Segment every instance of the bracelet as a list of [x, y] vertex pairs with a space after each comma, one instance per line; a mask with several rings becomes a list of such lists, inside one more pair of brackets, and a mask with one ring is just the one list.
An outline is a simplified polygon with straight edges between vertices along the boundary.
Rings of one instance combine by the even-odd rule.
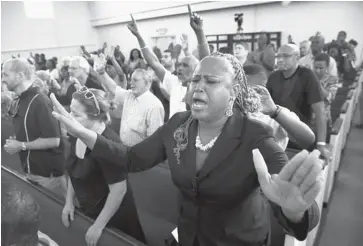
[[327, 144], [324, 142], [317, 142], [316, 145], [325, 146]]
[[270, 115], [270, 118], [274, 119], [278, 116], [282, 109], [280, 106], [276, 105], [276, 109], [274, 113]]
[[202, 44], [198, 44], [198, 48], [200, 46], [209, 45], [208, 42], [206, 42]]
[[140, 49], [142, 50], [148, 48], [148, 46], [146, 44], [145, 46]]

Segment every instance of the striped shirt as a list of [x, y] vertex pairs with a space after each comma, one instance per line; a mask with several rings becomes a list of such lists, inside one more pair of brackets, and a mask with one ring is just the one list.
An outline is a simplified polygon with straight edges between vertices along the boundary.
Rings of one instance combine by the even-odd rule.
[[125, 90], [118, 86], [117, 85], [115, 95], [115, 100], [121, 105], [123, 104], [120, 129], [120, 137], [122, 142], [127, 146], [131, 146], [135, 145], [139, 143], [154, 133], [159, 127], [163, 125], [164, 121], [164, 109], [162, 104], [158, 98], [149, 91], [147, 91], [141, 95], [137, 97], [133, 94], [131, 90]]

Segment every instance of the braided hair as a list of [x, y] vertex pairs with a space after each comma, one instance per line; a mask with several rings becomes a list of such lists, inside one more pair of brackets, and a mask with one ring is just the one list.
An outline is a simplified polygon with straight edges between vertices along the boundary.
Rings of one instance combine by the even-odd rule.
[[[249, 113], [254, 113], [260, 111], [261, 105], [260, 98], [253, 88], [248, 85], [246, 76], [243, 69], [243, 65], [239, 61], [237, 58], [232, 55], [228, 54], [224, 54], [219, 52], [213, 52], [209, 57], [219, 57], [224, 58], [231, 64], [234, 71], [234, 81], [240, 85], [241, 90], [237, 92], [234, 106], [240, 110], [243, 115], [247, 115]], [[186, 122], [185, 122], [175, 130], [174, 134], [174, 138], [176, 142], [176, 146], [173, 150], [177, 160], [178, 164], [181, 164], [179, 159], [180, 155], [180, 151], [184, 151], [188, 144], [188, 131], [193, 119], [191, 114]]]
[[221, 57], [227, 59], [232, 66], [234, 71], [235, 76], [234, 79], [236, 83], [240, 85], [241, 90], [236, 96], [235, 107], [236, 105], [245, 116], [248, 113], [254, 113], [259, 111], [261, 107], [261, 104], [259, 96], [247, 82], [247, 79], [243, 67], [242, 63], [234, 56], [229, 54], [224, 54], [219, 52], [215, 52], [210, 55], [210, 57]]

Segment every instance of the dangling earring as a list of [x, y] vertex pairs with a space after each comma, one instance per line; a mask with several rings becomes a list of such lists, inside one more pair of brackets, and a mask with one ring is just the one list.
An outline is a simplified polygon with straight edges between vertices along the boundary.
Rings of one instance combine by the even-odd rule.
[[233, 115], [233, 109], [234, 99], [231, 98], [229, 104], [229, 106], [226, 112], [226, 114], [229, 118], [230, 117]]

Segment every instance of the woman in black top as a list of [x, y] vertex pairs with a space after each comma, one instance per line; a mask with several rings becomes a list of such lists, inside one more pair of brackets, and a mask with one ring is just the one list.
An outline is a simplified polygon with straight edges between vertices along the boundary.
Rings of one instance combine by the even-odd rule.
[[[139, 220], [131, 188], [127, 180], [128, 176], [126, 167], [112, 164], [105, 165], [106, 160], [100, 162], [94, 159], [92, 153], [80, 139], [71, 137], [71, 152], [66, 167], [69, 177], [69, 184], [66, 199], [66, 203], [62, 213], [62, 220], [65, 226], [69, 227], [69, 217], [73, 221], [74, 207], [73, 198], [76, 196], [84, 213], [95, 220], [94, 224], [88, 229], [86, 236], [86, 241], [88, 245], [95, 245], [101, 235], [102, 231], [107, 224], [114, 227], [145, 243], [145, 238]], [[104, 98], [105, 94], [103, 91], [83, 87], [74, 93], [70, 108], [71, 115], [86, 128], [95, 132], [114, 142], [120, 142], [118, 135], [109, 128], [106, 124], [110, 120], [109, 111], [110, 105], [109, 101]]]

